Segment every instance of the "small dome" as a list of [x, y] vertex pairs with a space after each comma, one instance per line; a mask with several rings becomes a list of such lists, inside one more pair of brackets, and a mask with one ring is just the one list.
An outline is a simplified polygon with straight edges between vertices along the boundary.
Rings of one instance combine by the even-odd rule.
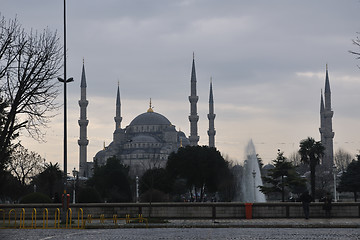
[[179, 130], [178, 135], [179, 137], [186, 138], [186, 136], [184, 132], [180, 131]]
[[94, 158], [94, 159], [98, 160], [106, 158], [105, 157], [106, 151], [104, 150], [99, 150], [101, 151], [97, 152]]
[[155, 112], [153, 112], [149, 111], [139, 115], [135, 118], [134, 118], [130, 124], [130, 126], [141, 125], [171, 125], [171, 123], [167, 118], [162, 115]]

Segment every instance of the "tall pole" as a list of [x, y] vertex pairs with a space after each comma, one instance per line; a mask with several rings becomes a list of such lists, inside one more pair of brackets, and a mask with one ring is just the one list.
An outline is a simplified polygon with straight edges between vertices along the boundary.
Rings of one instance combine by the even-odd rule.
[[67, 180], [67, 112], [66, 85], [66, 81], [67, 77], [66, 72], [66, 25], [66, 0], [64, 0], [64, 51], [64, 140], [63, 145], [64, 171], [64, 193], [63, 202], [64, 200], [63, 209], [63, 215], [66, 219], [67, 205], [67, 194], [66, 190]]
[[333, 166], [333, 171], [334, 185], [334, 201], [337, 202], [337, 198], [336, 185], [336, 171], [337, 169], [335, 163]]
[[59, 81], [64, 83], [64, 141], [63, 145], [64, 145], [63, 153], [64, 163], [63, 184], [64, 184], [63, 189], [63, 208], [62, 219], [61, 219], [64, 223], [66, 220], [66, 214], [68, 209], [67, 202], [68, 202], [66, 189], [67, 183], [67, 104], [66, 83], [74, 81], [73, 80], [73, 78], [71, 78], [67, 79], [66, 70], [66, 17], [66, 0], [64, 0], [64, 79], [60, 78], [58, 78]]
[[140, 177], [136, 176], [136, 200], [137, 204], [139, 201], [139, 178]]
[[74, 179], [73, 180], [73, 204], [77, 203], [76, 202], [75, 199], [76, 199], [75, 195], [76, 191], [75, 192], [76, 186], [76, 178], [78, 174], [78, 171], [76, 171], [75, 167], [73, 171], [72, 171]]

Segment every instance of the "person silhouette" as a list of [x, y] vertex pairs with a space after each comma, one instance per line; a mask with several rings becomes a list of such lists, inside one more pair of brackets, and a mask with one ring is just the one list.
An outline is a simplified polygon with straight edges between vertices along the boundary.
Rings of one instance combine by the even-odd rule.
[[332, 202], [332, 198], [330, 194], [331, 193], [327, 193], [327, 194], [324, 199], [323, 211], [324, 210], [325, 210], [325, 214], [326, 218], [330, 218], [331, 216]]
[[309, 219], [309, 207], [311, 200], [312, 202], [312, 197], [310, 195], [308, 191], [305, 191], [300, 197], [300, 199], [299, 199], [302, 203], [304, 213], [305, 217], [305, 219]]

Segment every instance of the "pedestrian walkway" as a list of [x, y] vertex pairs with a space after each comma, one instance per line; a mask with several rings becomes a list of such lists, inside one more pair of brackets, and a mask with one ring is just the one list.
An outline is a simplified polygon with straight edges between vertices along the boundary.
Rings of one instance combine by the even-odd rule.
[[[118, 219], [117, 221], [113, 221], [113, 219], [94, 219], [90, 222], [86, 220], [78, 222], [78, 219], [73, 219], [72, 224], [67, 225], [63, 224], [55, 225], [54, 220], [50, 220], [45, 224], [39, 219], [36, 223], [36, 228], [58, 228], [62, 229], [66, 228], [79, 229], [83, 228], [90, 229], [130, 228], [360, 228], [360, 218], [338, 218], [320, 219], [316, 218], [307, 220], [294, 218], [286, 219], [282, 218], [280, 219], [276, 218], [260, 219], [218, 219], [214, 220], [208, 219], [174, 219], [164, 220], [164, 223], [148, 223], [145, 217], [143, 222], [127, 221], [124, 219]], [[35, 228], [31, 220], [25, 220], [23, 228], [27, 229], [31, 228]], [[19, 228], [19, 223], [10, 225], [6, 224], [7, 228]]]
[[290, 219], [254, 219], [226, 220], [217, 220], [213, 221], [209, 220], [171, 220], [168, 226], [174, 225], [186, 227], [186, 226], [193, 227], [220, 227], [227, 228], [225, 227], [254, 228], [343, 228], [341, 227], [350, 228], [360, 228], [360, 218], [352, 219]]
[[147, 224], [143, 223], [127, 223], [120, 221], [116, 224], [109, 221], [101, 224], [98, 222], [94, 222], [90, 224], [86, 223], [86, 228], [360, 228], [360, 218], [344, 219], [339, 219], [335, 218], [333, 219], [259, 219], [225, 219], [209, 220], [205, 219], [197, 220], [192, 219], [192, 220], [187, 219], [181, 220], [167, 220], [166, 223], [151, 223]]

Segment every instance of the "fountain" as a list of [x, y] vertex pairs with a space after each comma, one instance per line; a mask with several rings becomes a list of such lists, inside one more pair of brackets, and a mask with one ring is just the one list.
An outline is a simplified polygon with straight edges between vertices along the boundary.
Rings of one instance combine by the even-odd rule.
[[259, 190], [258, 186], [262, 186], [261, 174], [256, 154], [255, 147], [252, 140], [250, 140], [245, 150], [245, 158], [242, 176], [241, 187], [241, 196], [240, 198], [242, 202], [266, 202], [265, 195]]

